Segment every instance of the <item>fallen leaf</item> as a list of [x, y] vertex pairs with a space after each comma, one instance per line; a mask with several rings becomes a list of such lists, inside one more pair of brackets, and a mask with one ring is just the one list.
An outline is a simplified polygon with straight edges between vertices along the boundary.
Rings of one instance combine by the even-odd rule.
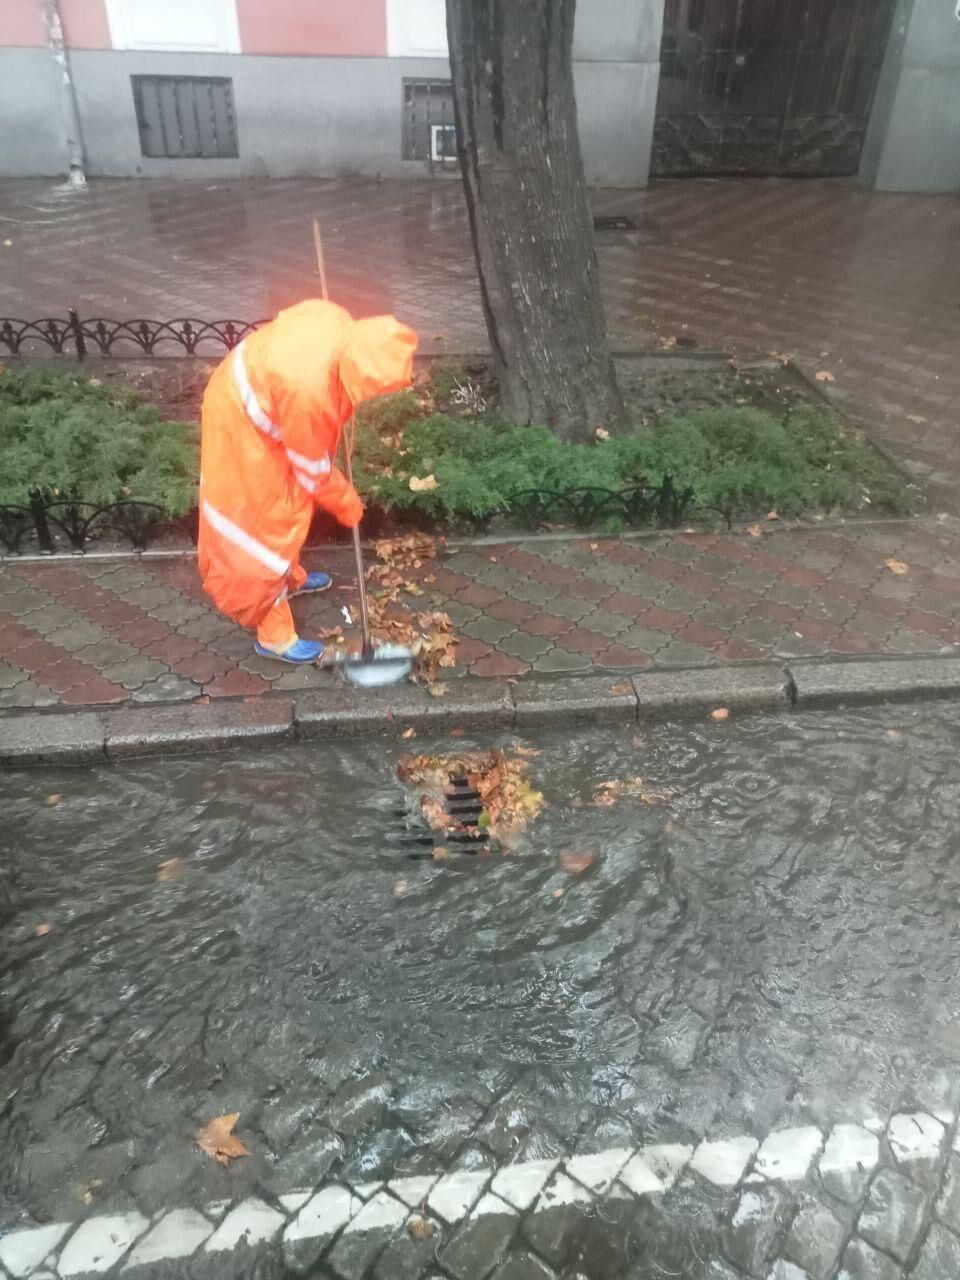
[[195, 705], [209, 705], [210, 699], [209, 695], [202, 695], [193, 700]]
[[888, 571], [895, 575], [902, 576], [908, 574], [909, 568], [906, 563], [893, 558], [889, 558], [883, 562]]
[[409, 885], [407, 881], [403, 880], [399, 880], [395, 882], [393, 889], [394, 896], [401, 897], [406, 895], [409, 890]]
[[609, 431], [602, 427], [597, 427], [594, 434], [597, 440], [602, 441], [608, 440], [610, 437]]
[[250, 1155], [249, 1151], [240, 1139], [233, 1134], [233, 1130], [239, 1118], [239, 1112], [213, 1118], [195, 1134], [195, 1142], [205, 1153], [211, 1156], [219, 1163], [225, 1166], [229, 1165], [230, 1160]]
[[816, 381], [826, 383], [831, 383], [835, 382], [835, 377], [830, 371], [823, 370], [816, 372], [815, 377]]
[[442, 683], [432, 683], [428, 685], [428, 693], [435, 698], [440, 698], [446, 695], [449, 691], [449, 685]]
[[728, 719], [730, 714], [728, 709], [725, 707], [720, 707], [711, 711], [710, 715], [713, 720], [718, 721], [724, 721]]
[[465, 729], [458, 727], [450, 730], [450, 736], [456, 738], [461, 738], [465, 736]]
[[635, 798], [648, 805], [658, 805], [666, 803], [674, 793], [674, 788], [659, 788], [648, 786], [643, 777], [635, 777], [626, 779], [610, 780], [598, 784], [595, 790], [594, 803], [602, 807], [611, 807], [625, 797]]
[[411, 727], [402, 733], [401, 737], [405, 740], [410, 740], [416, 737], [417, 733], [415, 728]]
[[408, 1233], [413, 1240], [423, 1240], [431, 1238], [435, 1233], [434, 1224], [427, 1218], [419, 1215], [411, 1218], [407, 1225]]
[[638, 749], [646, 747], [646, 739], [640, 735], [635, 735], [632, 740], [632, 746]]
[[101, 1178], [92, 1178], [85, 1185], [80, 1197], [83, 1203], [88, 1206], [92, 1204], [98, 1191], [102, 1190], [103, 1182]]
[[624, 681], [610, 686], [610, 693], [617, 696], [624, 695], [629, 695], [633, 693], [633, 687], [629, 681]]
[[552, 895], [555, 899], [563, 898], [565, 891], [563, 888], [555, 888]]
[[928, 421], [925, 417], [914, 414], [907, 415], [907, 420], [916, 424], [924, 424]]
[[889, 729], [885, 730], [885, 736], [889, 738], [895, 739], [900, 738], [901, 734], [899, 730], [893, 729]]
[[186, 869], [187, 863], [182, 857], [174, 857], [161, 862], [158, 866], [156, 877], [157, 881], [162, 882], [171, 881], [180, 877]]
[[409, 482], [409, 487], [412, 492], [425, 492], [437, 489], [438, 484], [434, 475], [432, 474], [421, 478], [415, 476], [411, 476]]
[[35, 927], [34, 933], [35, 937], [42, 937], [48, 935], [51, 929], [51, 925], [47, 922], [42, 922]]
[[748, 526], [746, 530], [749, 536], [758, 538], [763, 536], [763, 531], [760, 525], [754, 524], [755, 525]]
[[62, 798], [60, 794], [55, 793], [48, 796], [45, 803], [49, 806], [55, 806], [60, 804]]
[[87, 380], [87, 385], [94, 387], [99, 387], [103, 385], [102, 382], [99, 378], [93, 377]]
[[13, 241], [9, 239], [6, 239], [3, 241], [4, 247], [12, 247]]
[[449, 861], [452, 856], [449, 848], [442, 846], [438, 846], [433, 849], [432, 858], [436, 861]]
[[559, 853], [559, 862], [563, 871], [572, 876], [582, 875], [594, 865], [594, 855], [586, 852], [575, 852], [569, 851]]
[[766, 519], [769, 521], [777, 521], [780, 519], [778, 511], [772, 510], [767, 513]]

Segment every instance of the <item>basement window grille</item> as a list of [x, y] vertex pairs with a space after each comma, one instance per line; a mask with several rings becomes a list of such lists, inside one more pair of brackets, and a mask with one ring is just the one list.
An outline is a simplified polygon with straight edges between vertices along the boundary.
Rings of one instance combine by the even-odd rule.
[[425, 161], [442, 164], [449, 164], [456, 159], [456, 135], [451, 82], [442, 80], [403, 79], [402, 159]]
[[137, 76], [131, 77], [142, 155], [149, 158], [236, 158], [239, 154], [231, 78], [186, 76]]

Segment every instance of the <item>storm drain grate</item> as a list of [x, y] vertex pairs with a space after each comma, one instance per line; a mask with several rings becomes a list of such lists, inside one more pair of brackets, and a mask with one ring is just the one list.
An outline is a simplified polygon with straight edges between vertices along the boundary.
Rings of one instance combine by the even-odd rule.
[[483, 805], [479, 792], [471, 786], [466, 777], [456, 776], [449, 779], [444, 798], [444, 807], [457, 826], [445, 831], [432, 830], [418, 811], [414, 817], [407, 808], [398, 811], [398, 815], [406, 819], [406, 823], [397, 840], [408, 858], [433, 858], [436, 848], [446, 848], [452, 853], [476, 854], [490, 851], [490, 839], [481, 824]]
[[633, 231], [637, 229], [635, 221], [630, 217], [623, 215], [598, 215], [593, 218], [593, 226], [596, 231]]

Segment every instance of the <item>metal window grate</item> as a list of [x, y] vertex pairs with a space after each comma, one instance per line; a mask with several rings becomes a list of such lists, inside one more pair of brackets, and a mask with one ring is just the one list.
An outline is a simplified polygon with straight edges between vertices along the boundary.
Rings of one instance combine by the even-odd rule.
[[239, 155], [231, 79], [184, 76], [137, 76], [131, 78], [143, 157], [156, 158], [233, 158]]
[[403, 92], [402, 159], [407, 160], [423, 160], [446, 164], [456, 160], [455, 123], [451, 82], [442, 80], [403, 79]]

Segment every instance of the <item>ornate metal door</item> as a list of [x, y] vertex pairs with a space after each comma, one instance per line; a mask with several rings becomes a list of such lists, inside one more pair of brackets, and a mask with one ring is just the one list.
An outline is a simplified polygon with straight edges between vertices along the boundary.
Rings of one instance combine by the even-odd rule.
[[856, 173], [895, 0], [666, 0], [659, 89], [651, 170], [655, 175], [754, 174], [848, 175]]

